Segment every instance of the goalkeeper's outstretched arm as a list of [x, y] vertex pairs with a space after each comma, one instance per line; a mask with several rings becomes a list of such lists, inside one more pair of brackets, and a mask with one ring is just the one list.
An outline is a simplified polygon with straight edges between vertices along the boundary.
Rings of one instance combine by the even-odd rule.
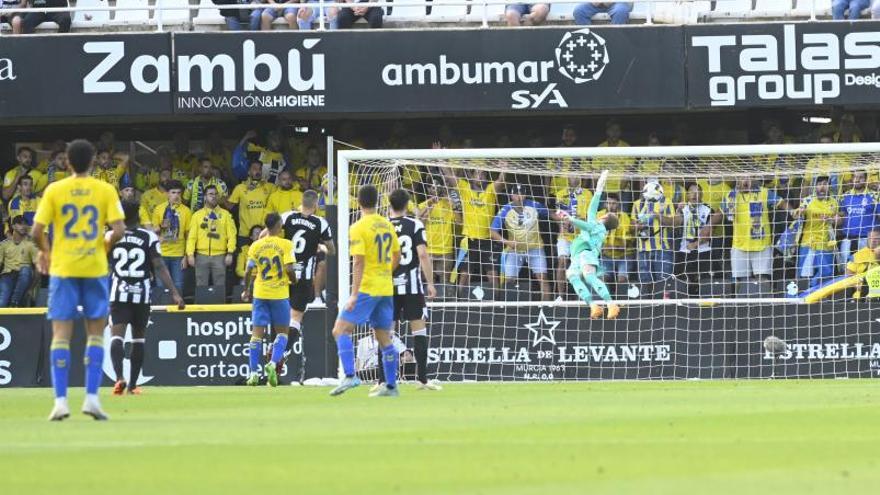
[[[596, 221], [599, 206], [601, 202], [601, 197], [609, 174], [609, 170], [605, 170], [601, 174], [597, 182], [594, 194], [589, 205], [587, 219], [589, 221]], [[582, 229], [584, 227], [578, 227]]]

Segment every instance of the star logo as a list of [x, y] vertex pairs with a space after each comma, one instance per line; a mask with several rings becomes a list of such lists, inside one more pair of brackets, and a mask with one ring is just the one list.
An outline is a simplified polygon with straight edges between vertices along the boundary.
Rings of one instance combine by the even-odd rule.
[[566, 33], [555, 50], [555, 55], [559, 73], [578, 84], [596, 80], [600, 78], [610, 60], [605, 39], [587, 28]]
[[556, 345], [555, 334], [555, 329], [560, 325], [561, 321], [549, 321], [541, 308], [536, 322], [524, 325], [530, 332], [532, 339], [532, 348], [543, 342], [547, 342], [553, 345]]

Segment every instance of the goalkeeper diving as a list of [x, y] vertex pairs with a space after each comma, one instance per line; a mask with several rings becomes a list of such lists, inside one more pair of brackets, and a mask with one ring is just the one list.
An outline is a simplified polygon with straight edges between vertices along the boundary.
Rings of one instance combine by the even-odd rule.
[[578, 234], [571, 244], [571, 263], [566, 273], [566, 277], [581, 300], [589, 304], [591, 309], [591, 318], [599, 318], [603, 316], [603, 309], [600, 305], [591, 302], [593, 291], [608, 304], [608, 319], [614, 319], [619, 315], [620, 309], [618, 305], [611, 303], [611, 296], [607, 286], [601, 279], [601, 271], [600, 254], [608, 232], [618, 227], [618, 217], [612, 213], [608, 213], [597, 219], [597, 214], [608, 173], [606, 169], [599, 177], [594, 194], [589, 204], [586, 221], [571, 216], [568, 212], [561, 211], [557, 214], [562, 217], [564, 222], [569, 223], [578, 229]]

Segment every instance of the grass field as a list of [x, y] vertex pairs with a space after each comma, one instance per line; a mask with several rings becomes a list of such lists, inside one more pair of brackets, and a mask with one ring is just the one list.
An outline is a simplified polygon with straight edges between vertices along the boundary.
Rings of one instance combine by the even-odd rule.
[[[0, 494], [118, 494], [334, 494], [411, 493], [415, 495], [476, 493], [491, 494], [632, 493], [803, 494], [876, 493], [880, 484], [880, 383], [870, 380], [811, 381], [621, 382], [534, 384], [449, 384], [443, 392], [418, 392], [406, 385], [399, 399], [367, 399], [365, 386], [336, 399], [328, 397], [326, 388], [148, 388], [142, 397], [103, 397], [111, 421], [99, 424], [79, 414], [60, 424], [45, 421], [51, 405], [50, 389], [0, 390]], [[72, 391], [71, 406], [80, 406], [82, 389]]]

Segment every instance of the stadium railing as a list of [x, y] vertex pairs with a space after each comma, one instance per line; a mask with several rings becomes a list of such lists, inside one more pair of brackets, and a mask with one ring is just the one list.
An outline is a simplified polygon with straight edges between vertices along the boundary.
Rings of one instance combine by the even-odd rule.
[[[73, 20], [72, 27], [76, 31], [87, 30], [193, 30], [219, 28], [226, 25], [218, 10], [247, 10], [267, 8], [267, 4], [229, 5], [216, 5], [209, 0], [200, 0], [196, 5], [189, 0], [114, 0], [79, 0], [66, 7], [15, 9], [3, 9], [4, 14], [16, 12], [71, 12]], [[701, 22], [760, 19], [794, 19], [815, 21], [830, 16], [831, 0], [721, 0], [713, 2], [706, 0], [643, 0], [635, 2], [629, 19], [646, 23], [691, 24]], [[503, 23], [505, 6], [523, 2], [514, 0], [400, 0], [374, 2], [369, 5], [386, 8], [386, 23], [391, 27], [400, 27], [432, 25], [466, 25], [487, 28], [493, 24]], [[551, 7], [548, 24], [573, 24], [573, 9], [586, 0], [547, 0]], [[284, 6], [310, 7], [319, 9], [315, 25], [317, 30], [326, 30], [329, 25], [326, 9], [348, 7], [353, 4], [321, 0], [313, 4], [290, 4]], [[58, 29], [54, 22], [42, 23], [38, 31]], [[593, 18], [600, 23], [609, 19], [607, 14], [599, 14]], [[274, 24], [285, 24], [283, 17], [279, 17]], [[427, 6], [432, 9], [430, 16], [424, 12]], [[7, 31], [10, 27], [5, 23], [2, 28]]]

